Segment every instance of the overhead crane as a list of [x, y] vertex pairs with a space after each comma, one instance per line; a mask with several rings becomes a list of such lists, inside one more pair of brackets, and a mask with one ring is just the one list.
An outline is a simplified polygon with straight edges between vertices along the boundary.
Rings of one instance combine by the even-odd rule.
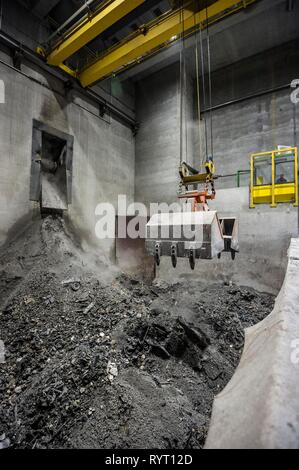
[[47, 56], [47, 62], [51, 65], [59, 66], [67, 59], [118, 21], [146, 1], [144, 0], [110, 0], [97, 12], [92, 17], [88, 16], [81, 22], [73, 30], [57, 43]]
[[87, 17], [72, 30], [64, 35], [51, 49], [47, 50], [38, 49], [45, 57], [48, 64], [60, 67], [66, 72], [78, 79], [83, 87], [88, 87], [93, 85], [97, 82], [119, 72], [125, 67], [138, 62], [154, 51], [164, 46], [182, 35], [190, 34], [198, 28], [204, 29], [209, 25], [219, 21], [227, 16], [240, 11], [259, 0], [218, 0], [206, 7], [198, 10], [199, 0], [185, 0], [184, 6], [161, 16], [149, 24], [141, 27], [134, 33], [100, 55], [83, 69], [78, 71], [73, 70], [63, 62], [118, 21], [146, 1], [144, 0], [108, 0], [102, 7], [91, 16]]
[[218, 0], [206, 9], [196, 12], [197, 1], [187, 2], [185, 8], [177, 10], [161, 20], [156, 21], [147, 27], [145, 27], [131, 39], [108, 51], [79, 74], [79, 79], [83, 87], [89, 86], [119, 70], [125, 65], [137, 60], [174, 38], [195, 28], [200, 25], [205, 26], [207, 22], [217, 21], [226, 16], [247, 6], [257, 0], [248, 0], [236, 2], [236, 0]]

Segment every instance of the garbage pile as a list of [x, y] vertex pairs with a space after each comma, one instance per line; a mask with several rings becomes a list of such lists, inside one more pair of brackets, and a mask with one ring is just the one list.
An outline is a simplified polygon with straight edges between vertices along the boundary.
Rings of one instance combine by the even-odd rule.
[[240, 359], [244, 343], [244, 328], [261, 321], [273, 308], [274, 296], [234, 285], [213, 285], [209, 287], [188, 281], [175, 284], [167, 284], [161, 281], [147, 284], [109, 267], [100, 255], [95, 258], [83, 252], [61, 219], [51, 217], [35, 222], [0, 253], [0, 338], [4, 347], [4, 356], [0, 364], [0, 448], [142, 448], [179, 449], [202, 448], [207, 434], [214, 396], [222, 390], [231, 378]]

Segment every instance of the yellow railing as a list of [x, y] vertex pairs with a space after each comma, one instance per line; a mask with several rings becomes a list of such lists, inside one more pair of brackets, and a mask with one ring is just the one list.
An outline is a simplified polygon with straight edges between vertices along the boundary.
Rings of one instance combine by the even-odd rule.
[[[287, 148], [280, 150], [275, 150], [268, 152], [264, 152], [251, 155], [251, 160], [250, 164], [251, 168], [250, 195], [250, 208], [255, 208], [255, 204], [269, 204], [273, 207], [277, 207], [277, 203], [293, 203], [295, 207], [298, 207], [299, 200], [298, 195], [298, 148]], [[294, 158], [294, 174], [293, 181], [285, 181], [277, 183], [276, 176], [276, 160], [284, 156], [288, 157], [290, 156]], [[268, 158], [271, 163], [271, 182], [267, 184], [263, 184], [261, 180], [258, 185], [256, 182], [256, 162], [263, 157]]]

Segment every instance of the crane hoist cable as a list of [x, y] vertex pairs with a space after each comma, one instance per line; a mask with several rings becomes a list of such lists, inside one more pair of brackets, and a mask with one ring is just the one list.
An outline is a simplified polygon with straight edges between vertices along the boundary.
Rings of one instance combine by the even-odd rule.
[[[204, 49], [202, 32], [203, 28], [203, 23], [199, 24], [198, 28], [195, 29], [196, 37], [195, 35], [196, 43], [195, 51], [196, 57], [196, 72], [197, 94], [198, 120], [199, 141], [201, 150], [201, 135], [200, 112], [201, 108], [200, 97], [199, 55], [198, 38], [200, 42], [201, 70], [202, 80], [203, 105], [207, 110], [207, 102], [209, 102], [210, 124], [208, 133], [208, 128], [206, 116], [203, 119], [204, 123], [205, 145], [205, 155], [202, 154], [200, 165], [202, 170], [209, 160], [213, 159], [214, 148], [213, 137], [212, 93], [211, 62], [211, 55], [208, 10], [208, 1], [206, 0], [205, 4], [206, 16], [206, 58]], [[186, 106], [187, 105], [186, 94], [187, 83], [186, 72], [185, 41], [184, 6], [184, 0], [181, 0], [180, 19], [182, 27], [181, 32], [180, 67], [180, 164], [182, 163], [184, 154], [187, 162], [188, 154], [188, 130]], [[205, 65], [205, 61], [207, 61], [208, 70], [206, 75]], [[196, 11], [194, 14], [194, 23], [195, 22]], [[184, 146], [184, 137], [185, 139], [185, 149]], [[199, 0], [197, 1], [200, 8]], [[205, 83], [207, 78], [208, 84]]]
[[210, 147], [211, 155], [212, 159], [214, 154], [213, 149], [214, 145], [213, 140], [213, 124], [212, 103], [212, 88], [211, 67], [211, 62], [210, 41], [209, 27], [208, 6], [208, 1], [206, 0], [206, 18], [207, 40], [207, 44], [208, 66], [208, 70], [209, 92], [209, 97], [210, 119]]
[[[203, 119], [205, 134], [205, 153], [203, 149], [202, 141], [203, 143], [201, 128], [201, 103], [200, 80], [200, 76], [199, 53], [199, 30], [201, 38], [201, 25], [196, 26], [196, 10], [194, 13], [195, 36], [195, 50], [196, 72], [196, 88], [197, 102], [198, 124], [198, 135], [199, 139], [200, 159], [200, 171], [204, 171], [204, 164], [207, 158], [207, 140], [206, 123], [204, 115]], [[201, 55], [202, 58], [202, 52]]]
[[[183, 103], [183, 93], [182, 72], [183, 65], [182, 56], [182, 33], [181, 31], [181, 36], [180, 61], [180, 72], [179, 70], [180, 78], [180, 91], [179, 89], [180, 97], [180, 164], [182, 163], [183, 159], [183, 141], [182, 137], [183, 117], [182, 113]], [[180, 17], [180, 21], [182, 24], [182, 14], [183, 16], [182, 7], [182, 3], [181, 1]]]
[[[184, 117], [185, 119], [185, 136], [187, 139], [187, 134], [186, 111], [184, 114], [186, 104], [185, 95], [186, 89], [185, 91], [186, 85], [186, 78], [185, 47], [185, 39], [184, 16], [184, 0], [181, 0], [180, 17], [180, 21], [182, 26], [181, 31], [181, 39], [180, 62], [180, 165], [183, 161], [184, 147]], [[187, 141], [186, 139], [185, 155], [187, 160]]]
[[199, 59], [198, 48], [198, 44], [196, 44], [195, 52], [196, 58], [196, 86], [197, 104], [198, 126], [199, 149], [200, 155], [200, 170], [204, 169], [203, 168], [204, 162], [204, 156], [202, 150], [203, 150], [202, 143], [201, 122], [201, 108], [200, 91], [200, 87], [199, 66]]
[[185, 128], [185, 149], [186, 161], [188, 161], [188, 131], [187, 112], [187, 70], [186, 66], [185, 47], [185, 33], [184, 36], [184, 85], [185, 89], [184, 98], [184, 102]]
[[[206, 157], [202, 164], [201, 171], [193, 167], [183, 160], [184, 140], [183, 128], [185, 123], [186, 153], [186, 158], [188, 149], [187, 122], [185, 86], [187, 87], [185, 47], [184, 1], [181, 0], [180, 18], [181, 22], [180, 79], [180, 165], [179, 170], [180, 180], [178, 196], [180, 200], [190, 201], [192, 205], [185, 210], [174, 213], [169, 218], [169, 214], [154, 214], [149, 221], [146, 228], [146, 240], [145, 244], [147, 252], [154, 257], [155, 261], [159, 267], [162, 256], [170, 257], [173, 267], [176, 268], [178, 258], [189, 258], [190, 267], [194, 271], [196, 259], [212, 259], [216, 257], [220, 258], [223, 251], [229, 251], [233, 260], [239, 250], [238, 237], [238, 225], [237, 218], [219, 219], [216, 210], [210, 212], [208, 201], [215, 200], [216, 194], [214, 182], [216, 178], [213, 157], [213, 144], [212, 113], [210, 113], [211, 123], [211, 150], [212, 154], [208, 155], [208, 137], [206, 115], [203, 115], [205, 126]], [[212, 102], [211, 58], [210, 53], [209, 31], [207, 29], [207, 48], [208, 76], [205, 78], [205, 58], [203, 52], [202, 29], [208, 26], [208, 9], [207, 18], [199, 24], [202, 68], [203, 98], [206, 104], [206, 92], [205, 81], [208, 77], [209, 87], [209, 95], [210, 109]], [[198, 118], [200, 122], [200, 88], [198, 34], [198, 28], [195, 24], [196, 40], [196, 65]], [[188, 243], [186, 243], [184, 228], [192, 232], [192, 241], [188, 236]], [[180, 219], [179, 227], [183, 229], [180, 236], [175, 228]], [[168, 237], [163, 239], [163, 228], [168, 228]], [[199, 131], [201, 140], [201, 127], [199, 121]], [[228, 235], [227, 226], [232, 227]]]
[[[201, 162], [202, 168], [205, 162], [209, 160], [211, 156], [213, 159], [213, 127], [212, 104], [212, 90], [211, 67], [210, 37], [209, 31], [208, 10], [208, 4], [207, 0], [206, 1], [206, 31], [207, 29], [206, 41], [207, 45], [206, 49], [208, 72], [207, 70], [208, 88], [208, 96], [210, 112], [210, 128], [208, 133], [207, 121], [206, 116], [203, 116], [204, 127], [205, 141], [205, 159], [204, 155]], [[200, 42], [201, 64], [202, 91], [203, 97], [203, 106], [206, 111], [207, 108], [207, 90], [206, 81], [205, 58], [204, 41], [202, 32], [203, 28], [203, 24], [199, 24], [199, 38]], [[198, 52], [198, 32], [196, 38], [196, 57], [197, 79], [197, 93], [199, 96], [200, 92], [198, 90], [200, 89], [199, 82], [199, 75]], [[199, 118], [200, 121], [200, 115]]]
[[[201, 69], [202, 83], [203, 103], [204, 109], [206, 109], [206, 94], [205, 73], [205, 66], [203, 42], [202, 26], [200, 24], [200, 41], [201, 61]], [[205, 163], [203, 162], [208, 160], [208, 133], [207, 126], [206, 117], [204, 114], [203, 118], [204, 122], [205, 140], [205, 160], [203, 157], [202, 164], [204, 164]]]

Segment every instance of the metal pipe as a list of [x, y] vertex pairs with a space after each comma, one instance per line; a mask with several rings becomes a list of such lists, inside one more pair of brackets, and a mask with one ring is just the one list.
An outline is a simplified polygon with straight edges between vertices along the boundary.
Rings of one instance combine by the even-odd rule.
[[237, 104], [245, 101], [248, 100], [259, 97], [276, 92], [291, 88], [290, 87], [290, 83], [286, 84], [288, 85], [284, 85], [277, 87], [271, 89], [265, 90], [233, 100], [216, 105], [211, 108], [208, 108], [202, 109], [201, 114], [206, 113], [211, 111], [209, 110], [215, 110], [235, 104]]
[[[50, 87], [45, 83], [21, 71], [20, 69], [16, 68], [12, 65], [0, 59], [0, 64], [1, 64], [12, 70], [16, 72], [33, 82], [62, 97], [65, 98], [65, 96], [61, 91], [57, 90], [54, 89]], [[93, 115], [93, 116], [97, 117], [108, 124], [110, 124], [110, 122], [86, 108], [78, 103], [73, 102], [74, 105]]]
[[[57, 69], [54, 69], [46, 64], [40, 56], [24, 45], [21, 45], [2, 31], [0, 34], [0, 40], [8, 49], [21, 50], [23, 55], [30, 63], [38, 66], [42, 70], [59, 80], [65, 84], [68, 81], [74, 85], [74, 91], [78, 93], [99, 105], [103, 106], [116, 118], [121, 120], [124, 124], [128, 125], [134, 130], [138, 128], [138, 122], [122, 110], [106, 100], [91, 89], [85, 89], [81, 88], [75, 79], [68, 77], [68, 80], [64, 79], [65, 75]], [[16, 68], [2, 60], [1, 63], [14, 70], [26, 77], [47, 88], [55, 93], [58, 93], [64, 96], [62, 93], [52, 89], [40, 81]]]
[[237, 186], [239, 189], [240, 185], [240, 181], [241, 175], [245, 174], [249, 174], [250, 172], [250, 170], [238, 170], [237, 175]]

